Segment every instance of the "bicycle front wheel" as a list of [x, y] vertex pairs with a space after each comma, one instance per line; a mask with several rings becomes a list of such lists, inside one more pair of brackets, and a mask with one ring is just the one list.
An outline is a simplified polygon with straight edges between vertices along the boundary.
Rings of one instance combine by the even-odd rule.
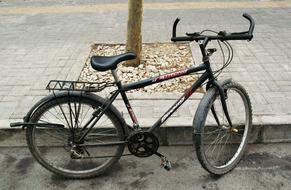
[[[33, 123], [46, 124], [44, 125], [36, 125], [27, 128], [27, 142], [30, 150], [35, 159], [43, 166], [47, 169], [59, 175], [70, 178], [86, 178], [96, 176], [102, 174], [114, 164], [121, 157], [125, 145], [121, 143], [125, 137], [120, 119], [112, 111], [110, 107], [106, 110], [104, 114], [96, 123], [84, 139], [80, 141], [81, 137], [90, 126], [85, 127], [87, 123], [93, 123], [96, 119], [96, 115], [100, 113], [105, 100], [99, 97], [92, 95], [77, 93], [70, 93], [72, 94], [57, 96], [51, 99], [36, 109], [31, 117], [30, 122]], [[113, 145], [107, 145], [111, 143]]]
[[225, 98], [230, 118], [232, 123], [232, 127], [230, 127], [223, 110], [219, 93], [215, 88], [209, 90], [199, 105], [194, 120], [193, 124], [195, 128], [194, 131], [194, 140], [197, 156], [204, 169], [213, 174], [220, 175], [224, 174], [232, 170], [239, 162], [242, 156], [248, 140], [252, 123], [252, 111], [249, 97], [245, 89], [240, 85], [234, 82], [229, 82], [223, 86], [226, 96]]

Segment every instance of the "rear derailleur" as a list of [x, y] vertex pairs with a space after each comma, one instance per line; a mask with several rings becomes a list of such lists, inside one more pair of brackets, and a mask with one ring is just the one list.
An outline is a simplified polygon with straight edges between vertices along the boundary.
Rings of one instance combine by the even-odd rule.
[[69, 148], [70, 156], [72, 159], [82, 159], [86, 157], [84, 156], [90, 156], [90, 154], [86, 149], [84, 146], [79, 146], [81, 145], [85, 142], [80, 142], [78, 143], [74, 142], [73, 137], [70, 137], [68, 140], [68, 144]]

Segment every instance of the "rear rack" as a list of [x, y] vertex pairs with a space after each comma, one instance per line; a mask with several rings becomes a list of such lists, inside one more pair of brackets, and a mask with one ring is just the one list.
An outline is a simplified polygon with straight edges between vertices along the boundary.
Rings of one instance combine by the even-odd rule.
[[47, 90], [52, 91], [56, 90], [63, 91], [78, 91], [95, 92], [99, 92], [108, 87], [114, 86], [117, 83], [111, 82], [89, 82], [71, 81], [56, 80], [52, 80], [47, 84], [46, 88]]

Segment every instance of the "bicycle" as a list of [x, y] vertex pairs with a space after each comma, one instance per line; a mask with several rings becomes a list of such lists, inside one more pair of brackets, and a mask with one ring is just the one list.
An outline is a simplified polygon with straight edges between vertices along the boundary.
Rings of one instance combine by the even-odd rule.
[[[33, 106], [24, 118], [24, 122], [10, 123], [11, 127], [17, 127], [21, 126], [26, 129], [27, 144], [34, 158], [44, 167], [50, 171], [59, 175], [70, 178], [86, 178], [101, 175], [115, 164], [121, 156], [132, 155], [139, 157], [148, 157], [154, 155], [160, 157], [162, 166], [167, 170], [171, 170], [171, 162], [162, 154], [158, 152], [159, 141], [154, 132], [200, 87], [206, 83], [206, 92], [197, 109], [193, 121], [193, 141], [195, 145], [198, 159], [205, 170], [216, 175], [222, 175], [232, 170], [240, 161], [247, 143], [252, 126], [252, 111], [250, 99], [245, 89], [240, 85], [230, 79], [219, 82], [216, 76], [231, 62], [232, 54], [221, 68], [215, 72], [211, 69], [209, 57], [217, 50], [213, 48], [206, 49], [208, 42], [215, 40], [227, 46], [230, 55], [233, 51], [227, 40], [252, 40], [255, 22], [251, 16], [245, 13], [242, 15], [250, 22], [249, 31], [235, 33], [219, 32], [214, 35], [203, 35], [206, 30], [201, 32], [188, 33], [184, 36], [176, 36], [176, 28], [180, 18], [174, 21], [171, 41], [175, 42], [182, 41], [198, 42], [203, 58], [203, 63], [197, 66], [193, 65], [189, 68], [124, 85], [118, 77], [116, 70], [118, 64], [123, 61], [134, 59], [136, 54], [129, 52], [114, 56], [92, 56], [91, 65], [96, 71], [104, 71], [111, 70], [115, 82], [86, 82], [51, 80], [46, 88], [54, 93], [43, 98]], [[204, 71], [203, 73], [167, 111], [147, 130], [142, 130], [126, 95], [127, 91], [136, 89], [175, 78]], [[119, 94], [121, 95], [132, 121], [133, 125], [127, 124], [121, 114], [112, 104]], [[112, 91], [109, 98], [105, 99], [93, 93], [99, 92], [108, 87], [117, 86], [117, 90]], [[237, 113], [231, 110], [231, 106], [242, 109]], [[131, 154], [122, 154], [126, 145]]]

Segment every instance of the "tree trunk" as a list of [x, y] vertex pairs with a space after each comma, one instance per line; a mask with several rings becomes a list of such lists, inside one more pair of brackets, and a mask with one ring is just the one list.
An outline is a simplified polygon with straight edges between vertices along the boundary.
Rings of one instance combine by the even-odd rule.
[[142, 37], [141, 33], [142, 17], [143, 7], [142, 9], [143, 1], [144, 0], [128, 0], [128, 8], [129, 6], [128, 15], [127, 33], [126, 50], [129, 51], [136, 53], [137, 57], [135, 60], [126, 61], [125, 64], [127, 66], [137, 66], [140, 64], [142, 47]]

